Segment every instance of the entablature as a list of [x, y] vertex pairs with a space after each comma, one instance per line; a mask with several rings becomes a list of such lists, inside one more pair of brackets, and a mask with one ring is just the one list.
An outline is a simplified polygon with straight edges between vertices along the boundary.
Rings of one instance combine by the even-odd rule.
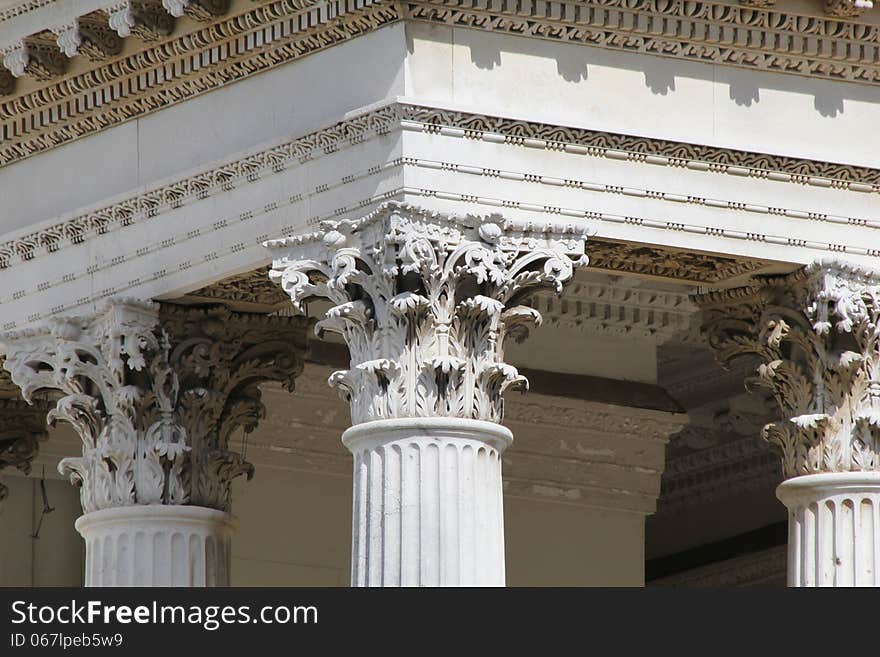
[[[494, 213], [529, 221], [585, 223], [595, 233], [587, 248], [593, 271], [710, 287], [737, 285], [757, 274], [788, 272], [832, 251], [867, 266], [876, 266], [880, 252], [874, 245], [880, 217], [857, 215], [880, 190], [879, 170], [640, 138], [438, 108], [400, 101], [368, 109], [320, 130], [252, 151], [96, 207], [72, 213], [8, 235], [0, 245], [0, 267], [22, 274], [0, 280], [0, 299], [6, 312], [4, 330], [18, 328], [52, 315], [94, 305], [109, 296], [131, 293], [150, 298], [185, 296], [212, 283], [265, 266], [268, 256], [261, 243], [267, 239], [304, 232], [324, 219], [360, 216], [390, 198], [441, 211]], [[642, 188], [624, 185], [627, 180], [651, 182]], [[780, 208], [779, 201], [787, 197], [792, 208]]]
[[[815, 95], [815, 109], [826, 118], [847, 113], [846, 103], [867, 99], [857, 86], [834, 87], [833, 80], [872, 86], [880, 82], [880, 21], [875, 10], [855, 18], [821, 15], [820, 0], [784, 2], [773, 8], [766, 1], [741, 4], [695, 0], [666, 4], [653, 0], [556, 0], [551, 2], [424, 0], [401, 2], [362, 0], [231, 0], [90, 0], [83, 2], [56, 1], [18, 4], [0, 15], [0, 49], [6, 62], [0, 81], [0, 139], [0, 164], [9, 164], [82, 137], [102, 131], [310, 55], [323, 52], [389, 25], [405, 24], [410, 42], [457, 29], [459, 48], [470, 48], [474, 66], [496, 74], [504, 52], [535, 54], [538, 59], [556, 59], [557, 74], [568, 84], [586, 81], [591, 71], [602, 78], [606, 59], [594, 53], [615, 50], [613, 66], [644, 72], [644, 82], [655, 95], [671, 100], [678, 80], [714, 78], [717, 64], [757, 72], [759, 76], [718, 75], [719, 81], [729, 81], [729, 99], [744, 109], [756, 109], [765, 89]], [[868, 0], [835, 0], [834, 11], [866, 5]], [[435, 82], [444, 79], [443, 56], [432, 64]], [[666, 102], [670, 112], [694, 106], [689, 98], [680, 105]], [[791, 73], [814, 80], [788, 84]], [[616, 105], [608, 115], [633, 118]], [[812, 141], [822, 140], [823, 130], [808, 130]], [[398, 49], [398, 37], [386, 36], [389, 48]], [[687, 62], [670, 68], [669, 57]], [[785, 97], [779, 103], [792, 108], [792, 98]], [[549, 46], [532, 49], [535, 39]], [[468, 42], [477, 40], [486, 46], [471, 47]], [[538, 104], [547, 94], [537, 93]], [[505, 75], [493, 75], [502, 84]], [[401, 48], [400, 62], [408, 57]]]

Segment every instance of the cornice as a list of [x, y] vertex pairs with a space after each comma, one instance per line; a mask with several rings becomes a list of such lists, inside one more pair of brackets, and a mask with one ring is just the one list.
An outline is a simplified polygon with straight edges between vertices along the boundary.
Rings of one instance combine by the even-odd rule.
[[[422, 0], [410, 2], [339, 0], [319, 5], [307, 0], [278, 0], [257, 5], [238, 15], [227, 17], [185, 34], [144, 46], [144, 50], [100, 64], [86, 72], [70, 75], [0, 104], [0, 165], [7, 164], [280, 65], [402, 19], [463, 27], [739, 67], [880, 85], [880, 26], [836, 18], [811, 16], [764, 8], [692, 0], [670, 3], [653, 0], [568, 0], [546, 3], [499, 0], [481, 9], [464, 0]], [[816, 175], [808, 169], [787, 174], [800, 181]], [[201, 66], [204, 52], [212, 52], [212, 66]]]
[[[4, 165], [168, 106], [336, 44], [395, 20], [398, 16], [392, 5], [365, 0], [335, 0], [326, 4], [306, 0], [277, 0], [255, 6], [240, 14], [223, 18], [186, 34], [146, 44], [143, 50], [101, 64], [87, 71], [69, 76], [0, 103], [0, 166]], [[210, 52], [211, 66], [204, 66], [205, 52]]]
[[460, 0], [415, 0], [401, 3], [403, 17], [448, 25], [590, 45], [617, 50], [799, 75], [876, 84], [880, 81], [880, 68], [876, 56], [880, 35], [880, 26], [832, 17], [821, 17], [760, 7], [694, 0], [682, 2], [665, 2], [661, 0], [602, 0], [543, 2], [520, 2], [516, 0], [499, 0], [488, 7], [473, 8]]
[[444, 108], [402, 103], [414, 111], [402, 117], [404, 128], [434, 134], [570, 153], [713, 173], [870, 193], [880, 193], [880, 169], [705, 145], [593, 130], [585, 128], [543, 123], [501, 116], [476, 114]]
[[[692, 314], [696, 310], [685, 293], [669, 291], [645, 285], [634, 285], [626, 280], [598, 281], [576, 277], [560, 297], [543, 293], [535, 296], [535, 307], [542, 313], [543, 325], [571, 330], [586, 334], [613, 337], [633, 337], [661, 343], [688, 330]], [[611, 243], [592, 240], [588, 242], [587, 250], [591, 266], [595, 266], [595, 253]]]
[[0, 10], [0, 24], [15, 17], [29, 13], [56, 2], [59, 0], [28, 0], [16, 4], [5, 9]]

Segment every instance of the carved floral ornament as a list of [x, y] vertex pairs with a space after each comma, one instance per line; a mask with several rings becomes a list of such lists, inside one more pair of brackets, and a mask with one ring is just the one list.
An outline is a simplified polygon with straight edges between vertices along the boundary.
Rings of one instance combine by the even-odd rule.
[[238, 428], [251, 432], [264, 413], [258, 383], [267, 380], [281, 381], [292, 390], [294, 378], [301, 372], [306, 323], [296, 318], [272, 318], [235, 314], [221, 308], [193, 309], [128, 300], [114, 300], [93, 317], [56, 319], [43, 328], [4, 335], [6, 355], [5, 366], [29, 403], [37, 391], [56, 391], [63, 394], [46, 416], [51, 426], [59, 420], [71, 423], [83, 441], [83, 456], [61, 460], [59, 470], [80, 486], [83, 511], [137, 504], [189, 504], [222, 509], [228, 508], [230, 480], [242, 474], [252, 475], [253, 467], [229, 447], [230, 437]]
[[762, 435], [782, 450], [784, 475], [790, 477], [811, 473], [880, 470], [880, 274], [840, 262], [823, 261], [786, 276], [768, 277], [759, 285], [696, 296], [695, 300], [704, 310], [704, 330], [722, 362], [749, 355], [759, 358], [756, 374], [748, 383], [769, 387], [785, 419], [765, 425]]
[[317, 233], [266, 242], [274, 257], [270, 277], [279, 282], [298, 312], [307, 313], [306, 304], [312, 298], [324, 298], [335, 304], [315, 327], [319, 338], [326, 333], [340, 333], [350, 349], [351, 368], [333, 373], [329, 381], [351, 405], [353, 424], [385, 418], [442, 416], [501, 421], [503, 409], [502, 392], [511, 387], [527, 387], [526, 379], [504, 360], [503, 342], [508, 336], [521, 342], [528, 334], [528, 325], [540, 323], [540, 313], [521, 304], [535, 290], [548, 287], [559, 293], [576, 268], [588, 263], [584, 251], [587, 230], [582, 226], [536, 224], [506, 220], [496, 215], [486, 217], [445, 215], [398, 203], [388, 203], [358, 221], [325, 222]]

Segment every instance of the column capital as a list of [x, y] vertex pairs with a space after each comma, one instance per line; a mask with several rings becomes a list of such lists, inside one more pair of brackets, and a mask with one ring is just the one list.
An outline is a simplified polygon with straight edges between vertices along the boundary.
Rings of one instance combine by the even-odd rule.
[[230, 480], [242, 474], [252, 475], [252, 466], [229, 446], [230, 436], [238, 427], [250, 432], [264, 413], [257, 384], [266, 380], [280, 380], [292, 387], [294, 378], [301, 370], [307, 323], [298, 318], [275, 318], [237, 314], [222, 308], [189, 308], [117, 298], [90, 317], [53, 319], [43, 327], [4, 335], [5, 366], [29, 403], [37, 391], [52, 391], [61, 395], [46, 417], [51, 425], [60, 420], [70, 423], [83, 440], [83, 456], [61, 460], [58, 469], [80, 487], [84, 512], [138, 504], [194, 505], [227, 510]]
[[763, 278], [752, 286], [698, 295], [694, 299], [703, 310], [703, 329], [723, 364], [742, 356], [757, 357], [756, 375], [746, 382], [769, 388], [782, 412], [783, 420], [765, 425], [762, 435], [781, 449], [785, 477], [828, 472], [869, 471], [880, 470], [880, 273], [839, 261], [823, 260], [787, 275]]
[[334, 373], [329, 380], [351, 404], [353, 424], [379, 419], [434, 416], [501, 421], [503, 392], [512, 386], [527, 386], [526, 379], [504, 360], [503, 339], [524, 340], [529, 324], [540, 322], [540, 313], [524, 304], [527, 297], [537, 289], [550, 288], [558, 293], [577, 267], [587, 264], [584, 249], [587, 233], [582, 223], [552, 224], [511, 221], [495, 214], [483, 217], [448, 215], [400, 203], [386, 203], [362, 219], [323, 223], [319, 232], [267, 242], [274, 259], [269, 278], [278, 281], [298, 312], [307, 313], [306, 304], [313, 298], [328, 299], [333, 306], [316, 326], [318, 337], [330, 332], [341, 335], [350, 348], [351, 368]]

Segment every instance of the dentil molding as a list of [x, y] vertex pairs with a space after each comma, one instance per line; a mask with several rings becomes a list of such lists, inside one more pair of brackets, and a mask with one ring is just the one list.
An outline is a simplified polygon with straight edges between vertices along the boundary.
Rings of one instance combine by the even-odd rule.
[[[419, 0], [408, 2], [358, 0], [262, 2], [235, 16], [222, 16], [207, 8], [223, 4], [201, 0], [167, 0], [160, 7], [157, 0], [130, 0], [109, 6], [109, 25], [120, 35], [136, 34], [157, 41], [130, 55], [104, 62], [87, 71], [58, 79], [0, 104], [1, 164], [14, 161], [181, 101], [400, 20], [419, 21], [753, 69], [875, 84], [880, 82], [877, 54], [880, 47], [880, 25], [851, 21], [852, 10], [867, 4], [862, 0], [831, 0], [826, 7], [850, 17], [813, 16], [767, 8], [767, 1], [740, 5], [693, 0], [669, 3], [662, 0], [563, 0], [548, 2], [505, 0], [475, 5], [464, 0]], [[189, 33], [164, 39], [155, 11], [170, 20], [182, 11], [213, 22]], [[66, 26], [45, 25], [45, 30], [59, 29], [58, 52], [65, 57], [78, 52], [77, 35]], [[210, 50], [212, 66], [202, 66], [202, 57]], [[9, 65], [18, 71], [22, 60], [16, 54]], [[24, 13], [15, 7], [9, 17]], [[21, 43], [31, 34], [16, 36]]]

